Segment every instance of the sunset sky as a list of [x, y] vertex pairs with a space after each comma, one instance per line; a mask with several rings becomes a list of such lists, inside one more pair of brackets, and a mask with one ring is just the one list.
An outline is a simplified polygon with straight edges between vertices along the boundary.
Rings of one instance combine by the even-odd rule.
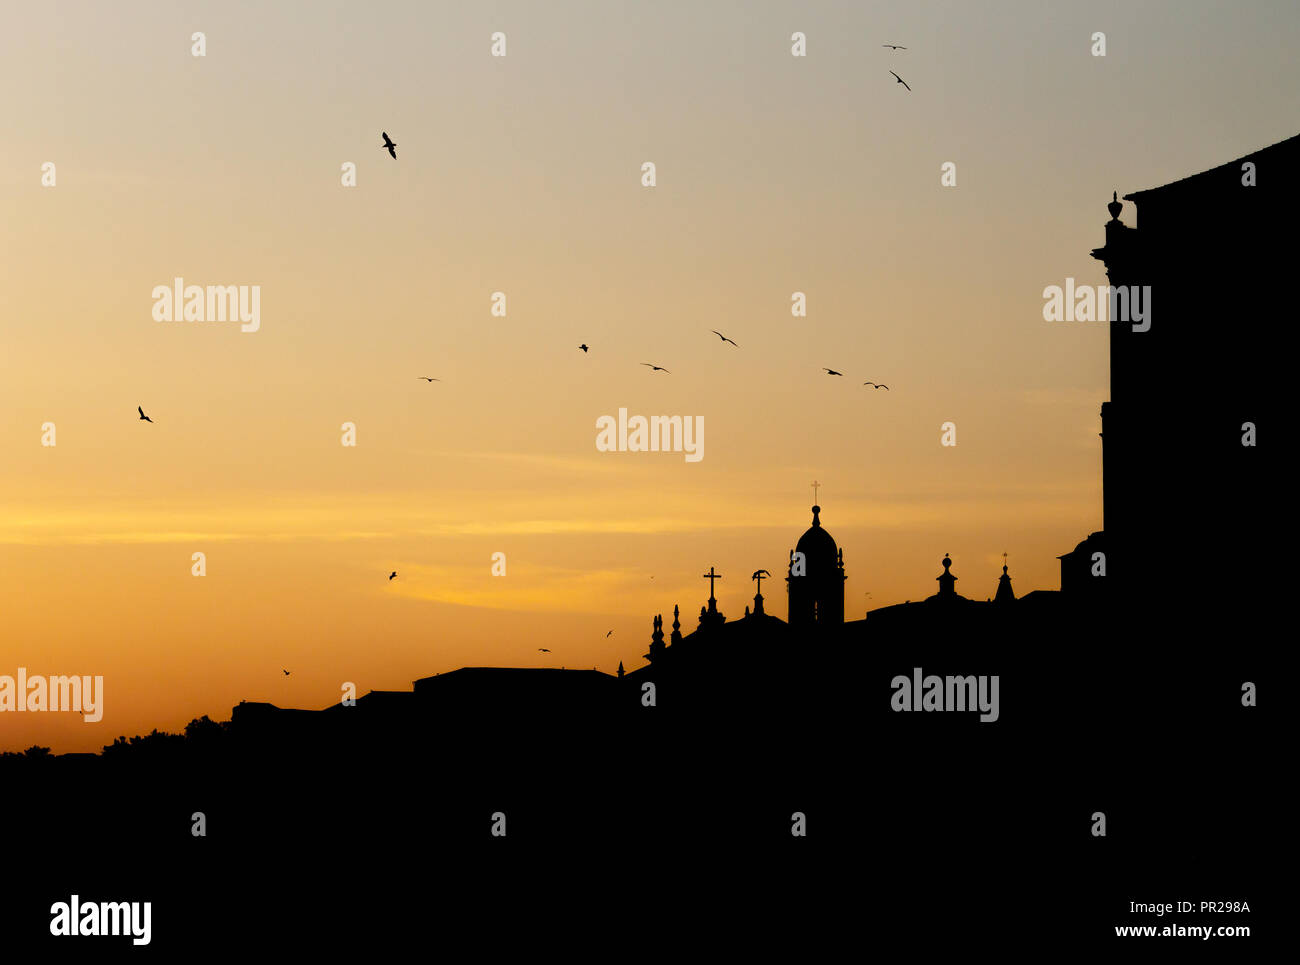
[[[643, 662], [654, 616], [680, 604], [689, 631], [717, 566], [719, 607], [733, 619], [752, 601], [754, 569], [782, 575], [819, 483], [823, 523], [845, 552], [847, 615], [931, 594], [946, 551], [965, 596], [991, 597], [1007, 551], [1016, 593], [1059, 588], [1059, 556], [1101, 525], [1099, 409], [1108, 394], [1105, 325], [1042, 321], [1044, 286], [1106, 283], [1097, 261], [1110, 197], [1184, 177], [1297, 133], [1296, 4], [893, 2], [222, 3], [9, 4], [0, 15], [0, 80], [4, 87], [0, 244], [0, 674], [101, 674], [106, 680], [103, 722], [54, 713], [0, 715], [0, 749], [97, 750], [118, 735], [177, 729], [202, 713], [223, 720], [241, 698], [314, 709], [338, 702], [344, 680], [363, 693], [468, 665], [634, 668]], [[195, 285], [261, 285], [261, 328], [152, 320], [152, 289], [180, 277]], [[597, 452], [596, 419], [628, 412], [704, 417], [704, 455]], [[785, 617], [784, 585], [765, 584], [769, 612]], [[507, 57], [490, 57], [492, 31], [507, 33]], [[807, 293], [808, 317], [791, 317], [793, 291]], [[957, 164], [957, 187], [940, 187], [942, 162]], [[942, 422], [957, 424], [957, 447], [939, 445]], [[492, 292], [506, 292], [508, 316], [490, 315]], [[807, 34], [807, 57], [791, 57], [792, 32]], [[642, 162], [657, 165], [657, 186], [641, 187]], [[340, 445], [342, 423], [356, 423], [357, 447]], [[208, 576], [191, 576], [192, 553], [206, 553]], [[192, 32], [206, 33], [206, 57], [191, 56]], [[1091, 56], [1093, 32], [1106, 32], [1107, 56]], [[492, 553], [506, 553], [507, 575], [491, 575]], [[347, 161], [357, 164], [357, 187], [339, 183]], [[56, 187], [40, 185], [45, 161], [56, 164]], [[41, 446], [44, 422], [56, 424], [57, 446]], [[396, 162], [381, 148], [381, 129], [398, 143]]]

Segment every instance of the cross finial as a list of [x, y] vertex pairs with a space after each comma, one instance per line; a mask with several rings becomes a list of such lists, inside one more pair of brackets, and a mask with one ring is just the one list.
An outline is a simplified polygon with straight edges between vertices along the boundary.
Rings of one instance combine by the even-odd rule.
[[812, 488], [814, 489], [814, 504], [817, 504], [817, 491], [821, 484], [815, 480], [812, 484]]
[[701, 576], [704, 578], [708, 578], [710, 581], [710, 600], [714, 600], [714, 581], [719, 578], [721, 578], [721, 574], [715, 574], [713, 565], [710, 568], [710, 572]]

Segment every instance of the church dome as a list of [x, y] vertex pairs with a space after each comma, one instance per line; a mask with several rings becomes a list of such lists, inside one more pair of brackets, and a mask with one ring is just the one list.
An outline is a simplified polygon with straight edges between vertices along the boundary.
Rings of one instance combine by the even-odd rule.
[[830, 568], [836, 565], [837, 548], [834, 540], [826, 530], [821, 527], [819, 518], [820, 506], [812, 506], [813, 518], [812, 525], [800, 538], [796, 546], [796, 551], [803, 554], [811, 572], [820, 568], [822, 564]]
[[820, 507], [814, 504], [812, 526], [798, 539], [796, 551], [792, 551], [787, 587], [789, 595], [789, 625], [794, 626], [828, 626], [842, 624], [844, 619], [844, 591], [845, 575], [842, 557], [842, 550], [838, 550], [834, 539], [822, 528], [819, 517]]

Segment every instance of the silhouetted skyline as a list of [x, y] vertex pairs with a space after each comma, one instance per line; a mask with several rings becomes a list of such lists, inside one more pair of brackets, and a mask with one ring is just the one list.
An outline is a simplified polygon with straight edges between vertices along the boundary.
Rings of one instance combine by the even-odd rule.
[[[470, 664], [516, 665], [564, 651], [566, 665], [611, 669], [644, 653], [645, 615], [693, 597], [695, 572], [780, 572], [812, 478], [852, 559], [844, 589], [848, 614], [913, 599], [949, 550], [963, 573], [997, 572], [1008, 549], [1018, 586], [1054, 587], [1059, 555], [1102, 525], [1097, 403], [1108, 398], [1106, 336], [1101, 326], [1043, 324], [1040, 291], [1068, 276], [1101, 284], [1105, 266], [1092, 259], [1111, 195], [1168, 183], [1291, 135], [1292, 10], [1253, 18], [1212, 4], [1116, 6], [1104, 15], [1020, 5], [874, 10], [836, 2], [801, 11], [755, 3], [740, 25], [718, 11], [670, 5], [633, 28], [625, 10], [559, 5], [537, 20], [521, 5], [498, 8], [528, 36], [497, 61], [464, 39], [497, 30], [475, 11], [396, 6], [381, 39], [287, 3], [265, 14], [257, 32], [74, 3], [24, 11], [0, 71], [24, 97], [0, 169], [11, 188], [4, 234], [10, 275], [1, 406], [0, 554], [8, 628], [5, 661], [106, 674], [108, 734], [180, 728], [197, 714], [223, 715], [244, 696], [310, 706], [347, 680], [381, 691]], [[618, 408], [706, 415], [711, 449], [701, 464], [592, 450], [591, 420]], [[198, 284], [262, 284], [263, 324], [257, 333], [152, 321], [148, 290], [179, 275]], [[23, 718], [0, 744], [94, 750], [106, 741], [80, 722]], [[722, 584], [720, 606], [738, 614], [752, 595], [736, 581]], [[188, 36], [202, 28], [212, 41], [206, 60], [190, 57]], [[348, 50], [347, 84], [318, 50]], [[956, 419], [960, 445], [941, 451], [938, 426]], [[358, 424], [356, 452], [337, 445], [344, 420]], [[658, 162], [658, 187], [640, 188], [639, 165]], [[790, 57], [792, 30], [808, 34], [809, 57]], [[135, 133], [166, 116], [165, 144]], [[57, 449], [38, 445], [44, 421], [59, 425]], [[1105, 59], [1088, 53], [1095, 29], [1111, 38]], [[58, 187], [40, 187], [40, 164], [58, 164]], [[1209, 31], [1222, 41], [1212, 62], [1197, 56]], [[358, 164], [357, 188], [339, 186], [343, 162]], [[808, 294], [808, 316], [789, 315], [793, 291]], [[510, 297], [505, 318], [489, 315], [495, 290]], [[957, 187], [940, 186], [942, 162], [957, 164]], [[491, 577], [491, 553], [508, 556], [508, 576]], [[190, 576], [195, 551], [207, 553], [208, 577]], [[642, 77], [631, 91], [591, 77]], [[632, 377], [641, 360], [673, 371]], [[401, 144], [394, 161], [378, 132]], [[230, 84], [232, 70], [261, 94]]]

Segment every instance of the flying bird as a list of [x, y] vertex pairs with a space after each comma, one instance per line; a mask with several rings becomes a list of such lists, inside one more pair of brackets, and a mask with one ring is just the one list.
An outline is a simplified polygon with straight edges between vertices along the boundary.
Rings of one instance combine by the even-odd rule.
[[824, 367], [824, 371], [828, 374], [834, 376], [841, 376], [844, 374], [829, 368]]
[[910, 92], [911, 88], [901, 77], [891, 70], [890, 72], [896, 78], [897, 82], [901, 84]]
[[884, 47], [896, 50], [901, 49], [909, 49], [903, 46], [888, 44], [882, 44], [882, 47]]
[[607, 638], [613, 633], [612, 629], [607, 632], [606, 637]]
[[138, 406], [139, 416], [140, 420], [147, 421], [152, 423], [152, 419], [145, 415], [141, 406]]
[[393, 580], [396, 576], [397, 575], [396, 571], [393, 571], [388, 578], [389, 581]]
[[584, 353], [588, 352], [589, 348], [584, 342], [579, 347]]
[[738, 347], [738, 344], [732, 340], [716, 330], [711, 330], [714, 334], [718, 335], [723, 342], [728, 342], [734, 346]]
[[871, 385], [877, 389], [884, 388], [885, 390], [889, 390], [888, 386], [883, 384], [879, 384], [868, 381], [863, 383], [865, 385]]
[[431, 383], [434, 381], [442, 381], [438, 378], [424, 377], [416, 377]]
[[640, 364], [650, 367], [655, 371], [663, 371], [668, 374], [671, 374], [671, 372], [665, 368], [655, 365], [651, 363], [644, 363], [644, 362]]
[[552, 652], [547, 648], [538, 648], [539, 652]]
[[290, 675], [290, 672], [282, 669], [283, 674], [287, 676], [288, 675]]
[[389, 152], [393, 159], [396, 159], [396, 154], [395, 149], [397, 145], [389, 137], [386, 132], [381, 132], [384, 139], [384, 146]]

